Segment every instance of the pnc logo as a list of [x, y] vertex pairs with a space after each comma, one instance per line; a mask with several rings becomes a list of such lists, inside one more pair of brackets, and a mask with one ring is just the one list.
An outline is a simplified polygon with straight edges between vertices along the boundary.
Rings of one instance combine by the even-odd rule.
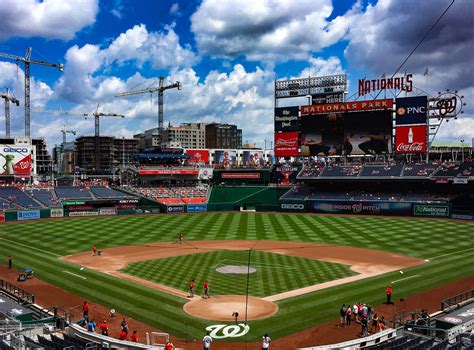
[[424, 106], [410, 107], [406, 107], [400, 106], [402, 107], [397, 108], [396, 113], [399, 116], [403, 116], [409, 114], [421, 114], [426, 113], [426, 107]]

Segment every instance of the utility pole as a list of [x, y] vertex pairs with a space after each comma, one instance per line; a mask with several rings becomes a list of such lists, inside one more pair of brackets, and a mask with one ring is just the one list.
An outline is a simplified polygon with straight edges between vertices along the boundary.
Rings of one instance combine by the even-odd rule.
[[5, 132], [6, 138], [10, 138], [10, 131], [11, 127], [10, 116], [10, 111], [9, 102], [13, 103], [17, 106], [19, 106], [19, 100], [14, 97], [10, 96], [10, 91], [8, 86], [6, 90], [5, 94], [0, 94], [0, 97], [4, 99], [5, 115]]
[[158, 129], [160, 137], [160, 145], [161, 141], [163, 129], [163, 116], [164, 104], [163, 100], [164, 96], [164, 91], [170, 89], [176, 88], [181, 91], [181, 86], [179, 80], [170, 85], [164, 86], [164, 77], [160, 76], [159, 79], [159, 83], [158, 87], [149, 88], [140, 90], [129, 91], [117, 94], [115, 97], [120, 97], [140, 94], [149, 93], [151, 94], [158, 91]]
[[24, 62], [25, 88], [25, 104], [24, 102], [25, 110], [25, 136], [29, 137], [31, 136], [30, 127], [31, 124], [30, 119], [31, 110], [30, 112], [30, 64], [34, 64], [52, 67], [63, 71], [63, 64], [51, 63], [43, 61], [31, 60], [30, 58], [32, 49], [30, 46], [27, 50], [25, 57], [17, 56], [12, 55], [0, 52], [0, 57], [5, 58], [19, 62]]

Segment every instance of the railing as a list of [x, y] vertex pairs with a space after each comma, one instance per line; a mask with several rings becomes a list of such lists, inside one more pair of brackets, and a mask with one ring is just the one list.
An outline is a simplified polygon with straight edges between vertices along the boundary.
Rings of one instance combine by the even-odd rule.
[[474, 289], [470, 289], [472, 290], [465, 291], [458, 294], [449, 298], [445, 299], [441, 302], [441, 310], [443, 311], [446, 309], [452, 310], [453, 305], [454, 306], [458, 306], [459, 304], [474, 298]]
[[0, 290], [7, 294], [10, 297], [18, 303], [22, 304], [24, 303], [33, 304], [35, 303], [35, 299], [34, 294], [31, 293], [17, 286], [12, 284], [9, 282], [4, 280], [0, 280]]

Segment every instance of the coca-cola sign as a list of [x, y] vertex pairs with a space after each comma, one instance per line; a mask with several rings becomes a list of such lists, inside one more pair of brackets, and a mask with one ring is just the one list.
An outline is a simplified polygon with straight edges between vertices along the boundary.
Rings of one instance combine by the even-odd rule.
[[395, 149], [396, 153], [422, 153], [426, 152], [426, 126], [422, 125], [420, 126], [402, 126], [396, 127], [396, 145]]
[[298, 132], [288, 132], [286, 133], [275, 133], [274, 145], [274, 150], [275, 156], [280, 157], [289, 157], [298, 155]]

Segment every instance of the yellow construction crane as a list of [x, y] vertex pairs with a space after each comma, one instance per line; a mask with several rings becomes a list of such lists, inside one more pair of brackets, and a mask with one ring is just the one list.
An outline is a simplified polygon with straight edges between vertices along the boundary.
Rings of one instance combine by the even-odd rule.
[[5, 115], [5, 132], [6, 138], [10, 138], [10, 124], [11, 126], [10, 117], [10, 111], [9, 102], [13, 103], [17, 106], [19, 106], [19, 100], [12, 96], [10, 96], [10, 91], [8, 86], [5, 93], [0, 93], [0, 97], [4, 99]]
[[29, 137], [31, 136], [30, 127], [30, 117], [31, 113], [30, 108], [30, 64], [34, 64], [52, 67], [63, 71], [63, 64], [51, 63], [43, 61], [33, 60], [30, 59], [32, 49], [30, 46], [27, 50], [25, 57], [17, 56], [4, 53], [0, 53], [0, 57], [5, 58], [19, 62], [24, 62], [25, 88], [25, 101], [24, 105], [25, 109], [25, 136]]
[[129, 91], [117, 94], [115, 97], [120, 97], [140, 94], [149, 93], [151, 94], [158, 91], [158, 127], [160, 139], [161, 140], [163, 128], [163, 94], [165, 90], [176, 88], [181, 91], [181, 86], [179, 80], [170, 85], [164, 86], [164, 77], [160, 76], [159, 79], [159, 86], [157, 87], [148, 88], [139, 90]]

